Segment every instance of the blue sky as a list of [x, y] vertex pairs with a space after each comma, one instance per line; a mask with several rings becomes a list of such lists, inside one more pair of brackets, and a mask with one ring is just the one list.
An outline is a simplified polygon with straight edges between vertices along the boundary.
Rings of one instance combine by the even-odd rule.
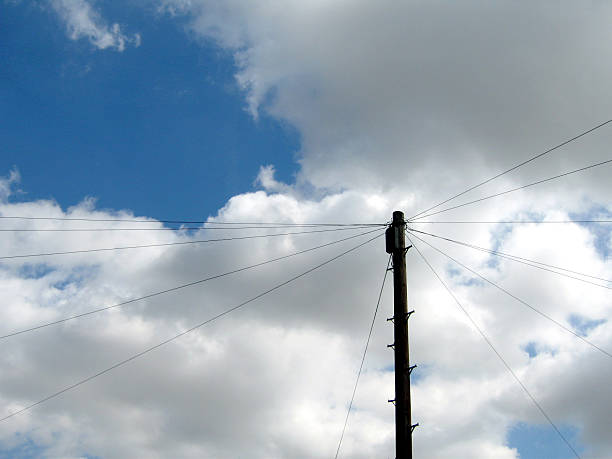
[[74, 205], [87, 196], [96, 197], [99, 208], [130, 209], [137, 214], [161, 218], [203, 218], [215, 213], [231, 196], [252, 189], [261, 165], [274, 164], [280, 179], [290, 182], [296, 170], [295, 156], [299, 148], [299, 136], [294, 128], [264, 116], [256, 121], [247, 113], [244, 98], [234, 79], [233, 56], [211, 43], [194, 42], [186, 33], [180, 22], [150, 13], [143, 16], [140, 8], [119, 8], [104, 4], [104, 13], [140, 32], [146, 38], [138, 48], [128, 47], [122, 54], [112, 49], [97, 50], [85, 39], [73, 41], [68, 39], [58, 16], [27, 1], [16, 5], [3, 4], [0, 26], [2, 72], [0, 134], [3, 138], [0, 168], [4, 176], [15, 166], [22, 175], [21, 187], [25, 194], [15, 199], [55, 198], [63, 207]]
[[[508, 443], [517, 449], [521, 453], [520, 458], [526, 459], [570, 458], [574, 456], [570, 453], [568, 453], [566, 445], [559, 441], [558, 437], [554, 431], [548, 426], [534, 425], [528, 425], [521, 423], [513, 427], [508, 435]], [[576, 433], [574, 429], [561, 426], [561, 431], [566, 438], [575, 444], [576, 440]], [[578, 451], [581, 455], [584, 451], [581, 447]]]
[[[414, 212], [608, 117], [609, 65], [597, 57], [612, 9], [600, 5], [585, 12], [572, 6], [522, 8], [503, 4], [484, 7], [480, 2], [390, 5], [290, 2], [281, 9], [272, 2], [151, 0], [118, 2], [86, 0], [0, 0], [0, 178], [0, 215], [53, 212], [47, 200], [54, 200], [65, 210], [90, 198], [109, 216], [121, 210], [156, 219], [202, 219], [219, 214], [227, 220], [385, 221], [394, 208]], [[242, 322], [246, 339], [216, 329], [159, 360], [151, 359], [122, 384], [100, 385], [50, 408], [0, 437], [0, 457], [121, 457], [141, 450], [164, 457], [228, 457], [257, 449], [257, 457], [327, 457], [332, 441], [325, 436], [344, 419], [344, 383], [351, 384], [363, 326], [369, 319], [370, 295], [377, 291], [381, 250], [350, 264], [348, 273], [335, 272], [306, 284], [302, 293], [275, 299], [269, 309]], [[416, 374], [421, 440], [414, 440], [423, 455], [514, 458], [513, 447], [522, 459], [565, 459], [574, 457], [488, 352], [447, 309], [429, 272], [415, 269], [410, 292], [418, 308], [414, 348], [423, 374]], [[90, 298], [104, 304], [183, 281], [236, 262], [303, 244], [289, 239], [282, 245], [225, 246], [204, 252], [165, 252], [119, 257], [0, 264], [4, 289], [2, 318], [17, 329], [39, 319], [85, 310]], [[551, 410], [562, 431], [584, 458], [602, 459], [610, 450], [610, 440], [598, 430], [606, 406], [593, 395], [608, 382], [600, 361], [556, 331], [514, 312], [498, 312], [503, 302], [492, 296], [484, 282], [467, 279], [462, 271], [446, 269], [447, 279], [490, 329], [494, 341]], [[6, 353], [6, 399], [30, 400], [49, 387], [43, 383], [25, 395], [14, 370], [12, 357], [24, 355], [24, 369], [50, 363], [39, 349], [69, 353], [89, 371], [131, 352], [140, 345], [175, 332], [204, 310], [208, 296], [184, 293], [164, 312], [140, 310], [102, 319], [100, 328], [88, 327], [89, 341], [70, 348], [82, 336], [77, 326], [14, 344]], [[605, 224], [558, 227], [495, 225], [431, 227], [450, 237], [610, 278], [611, 231]], [[467, 262], [512, 287], [585, 337], [612, 341], [608, 298], [526, 274], [500, 261], [474, 255]], [[592, 218], [609, 215], [609, 176], [605, 170], [567, 184], [448, 215], [477, 220]], [[392, 415], [380, 412], [391, 386], [388, 331], [378, 331], [347, 441], [346, 457], [367, 457], [392, 449]], [[175, 242], [210, 234], [148, 234], [77, 235], [72, 238], [12, 235], [2, 239], [2, 250], [10, 254], [89, 247]], [[503, 180], [503, 189], [609, 157], [609, 132]], [[210, 292], [211, 302], [221, 305], [303, 266], [298, 264]], [[193, 421], [186, 393], [217, 409], [214, 422]], [[244, 393], [255, 406], [243, 417], [242, 405], [219, 405], [219, 389]], [[238, 345], [245, 356], [237, 357], [249, 376], [227, 375], [227, 349]], [[93, 16], [96, 32], [73, 26], [68, 4]], [[237, 422], [253, 437], [270, 435], [265, 446], [239, 442], [230, 435]], [[579, 374], [595, 374], [575, 411], [565, 403], [580, 385]], [[82, 376], [79, 366], [48, 375], [53, 387]], [[178, 384], [156, 365], [172, 361], [179, 369]], [[294, 411], [288, 411], [279, 393], [303, 401]], [[558, 35], [569, 16], [579, 22], [569, 35]], [[124, 422], [112, 423], [121, 404], [129, 405]], [[99, 404], [87, 411], [84, 400], [100, 393]], [[350, 285], [351, 301], [336, 296], [343, 285]], [[126, 434], [111, 446], [102, 436]], [[334, 307], [351, 305], [350, 313], [336, 314]], [[19, 172], [20, 179], [6, 186], [10, 173]], [[339, 316], [350, 316], [345, 329], [338, 325]], [[271, 407], [257, 405], [268, 396]], [[571, 373], [564, 384], [550, 385]], [[254, 361], [264, 369], [251, 372]], [[470, 442], [459, 440], [469, 430]]]

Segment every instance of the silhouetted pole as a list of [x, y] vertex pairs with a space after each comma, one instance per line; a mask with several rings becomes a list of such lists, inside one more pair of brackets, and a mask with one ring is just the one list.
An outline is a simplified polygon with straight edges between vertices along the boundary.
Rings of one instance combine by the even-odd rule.
[[394, 324], [394, 344], [389, 346], [394, 347], [395, 371], [395, 401], [396, 439], [396, 459], [412, 459], [412, 433], [413, 427], [411, 423], [410, 374], [412, 370], [409, 360], [408, 323], [409, 316], [412, 312], [408, 313], [407, 304], [406, 259], [405, 234], [406, 225], [403, 212], [394, 211], [392, 223], [386, 233], [386, 252], [392, 254], [394, 289], [394, 316], [390, 319]]

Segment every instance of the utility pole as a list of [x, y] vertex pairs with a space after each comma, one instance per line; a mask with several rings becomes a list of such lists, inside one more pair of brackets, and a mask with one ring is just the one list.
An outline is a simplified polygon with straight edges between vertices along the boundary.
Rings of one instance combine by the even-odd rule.
[[387, 346], [394, 348], [395, 371], [395, 400], [396, 442], [396, 459], [412, 459], [412, 432], [416, 425], [412, 426], [411, 415], [410, 375], [414, 367], [409, 366], [408, 318], [415, 311], [408, 312], [407, 303], [406, 258], [405, 233], [406, 225], [403, 212], [395, 210], [392, 222], [386, 232], [386, 252], [392, 255], [392, 259], [394, 287], [394, 315], [390, 319], [394, 325], [394, 344]]

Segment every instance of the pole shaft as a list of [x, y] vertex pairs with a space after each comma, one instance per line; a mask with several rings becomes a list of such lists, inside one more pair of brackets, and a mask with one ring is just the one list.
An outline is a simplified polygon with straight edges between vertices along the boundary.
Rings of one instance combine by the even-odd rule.
[[392, 252], [394, 288], [394, 330], [395, 390], [396, 444], [396, 459], [412, 459], [412, 436], [409, 357], [408, 322], [407, 293], [406, 268], [405, 225], [403, 212], [397, 211], [393, 213], [392, 226], [395, 230], [395, 246]]

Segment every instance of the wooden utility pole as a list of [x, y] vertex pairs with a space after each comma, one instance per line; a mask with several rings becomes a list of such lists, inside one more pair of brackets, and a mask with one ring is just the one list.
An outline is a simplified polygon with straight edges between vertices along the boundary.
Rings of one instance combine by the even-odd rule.
[[394, 325], [394, 344], [389, 346], [394, 348], [395, 372], [395, 398], [396, 444], [396, 459], [412, 459], [412, 431], [414, 427], [411, 422], [410, 374], [413, 368], [409, 364], [408, 320], [413, 311], [408, 312], [407, 305], [406, 259], [405, 232], [406, 225], [403, 212], [395, 210], [392, 222], [386, 232], [386, 252], [392, 254], [394, 289], [394, 314], [391, 319]]

